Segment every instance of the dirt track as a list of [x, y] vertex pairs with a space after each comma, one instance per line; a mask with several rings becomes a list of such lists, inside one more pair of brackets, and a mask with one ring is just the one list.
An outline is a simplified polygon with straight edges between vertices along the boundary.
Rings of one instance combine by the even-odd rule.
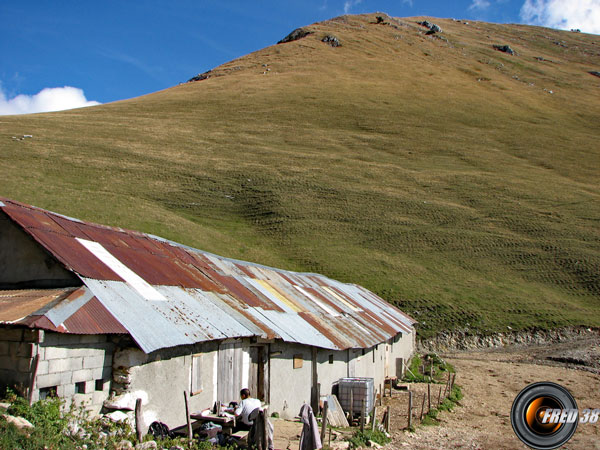
[[[461, 401], [462, 407], [456, 408], [454, 412], [440, 414], [441, 426], [419, 427], [416, 433], [394, 432], [393, 448], [428, 449], [488, 449], [493, 450], [528, 449], [513, 432], [510, 420], [511, 405], [518, 392], [531, 383], [539, 381], [553, 381], [566, 387], [574, 397], [580, 410], [587, 408], [600, 408], [600, 377], [599, 372], [600, 338], [547, 346], [512, 348], [490, 351], [461, 352], [445, 355], [446, 359], [454, 365], [457, 371], [456, 383], [461, 385], [465, 398]], [[600, 449], [600, 422], [594, 425], [580, 424], [574, 436], [563, 448], [568, 449]], [[586, 363], [586, 366], [561, 363], [556, 359]]]

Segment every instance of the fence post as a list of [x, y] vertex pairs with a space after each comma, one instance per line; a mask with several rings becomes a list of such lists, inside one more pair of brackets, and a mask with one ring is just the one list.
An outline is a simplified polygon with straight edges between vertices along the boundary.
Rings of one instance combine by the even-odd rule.
[[190, 445], [193, 440], [193, 436], [192, 425], [190, 416], [189, 401], [189, 396], [187, 391], [184, 391], [185, 411], [187, 424], [188, 438]]
[[365, 419], [365, 399], [363, 399], [361, 403], [361, 407], [360, 424], [360, 431], [363, 432], [364, 432]]
[[328, 416], [327, 418], [328, 412], [328, 404], [327, 400], [324, 401], [323, 412], [322, 426], [321, 433], [321, 442], [324, 443], [325, 438], [325, 434], [327, 429]]
[[371, 430], [373, 431], [375, 430], [375, 426], [377, 415], [377, 406], [375, 406], [373, 412], [373, 418], [371, 426]]
[[408, 394], [409, 394], [408, 403], [408, 427], [409, 429], [412, 428], [412, 391], [409, 391]]
[[136, 399], [135, 409], [135, 413], [136, 435], [139, 443], [143, 442], [142, 441], [143, 436], [142, 423], [142, 401], [141, 397]]
[[427, 390], [428, 408], [428, 413], [431, 409], [431, 386], [429, 382], [427, 386]]
[[387, 408], [386, 423], [386, 430], [389, 434], [390, 431], [391, 415], [391, 408], [388, 404]]

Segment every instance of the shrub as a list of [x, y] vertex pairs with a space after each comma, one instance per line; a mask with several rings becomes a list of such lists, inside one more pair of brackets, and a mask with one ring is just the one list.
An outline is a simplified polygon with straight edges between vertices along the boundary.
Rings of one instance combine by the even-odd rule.
[[381, 445], [384, 445], [392, 441], [384, 432], [377, 430], [372, 431], [370, 430], [365, 430], [364, 432], [356, 431], [351, 437], [347, 439], [350, 443], [351, 448], [357, 448], [364, 447], [368, 446], [369, 441], [375, 442]]

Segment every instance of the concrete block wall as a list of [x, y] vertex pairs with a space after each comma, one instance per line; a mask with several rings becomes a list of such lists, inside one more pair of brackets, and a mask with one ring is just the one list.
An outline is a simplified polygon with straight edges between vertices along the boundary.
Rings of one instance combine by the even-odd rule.
[[33, 358], [37, 347], [38, 335], [37, 331], [15, 328], [0, 328], [0, 388], [3, 389], [8, 386], [16, 386], [22, 395], [26, 394], [25, 388], [29, 388], [31, 381], [31, 370], [33, 363]]
[[113, 344], [109, 342], [106, 335], [80, 335], [45, 332], [38, 348], [39, 359], [32, 401], [40, 399], [40, 390], [56, 389], [56, 394], [67, 401], [67, 406], [73, 401], [77, 406], [83, 405], [94, 414], [98, 414], [102, 407], [103, 403], [109, 396], [112, 373]]

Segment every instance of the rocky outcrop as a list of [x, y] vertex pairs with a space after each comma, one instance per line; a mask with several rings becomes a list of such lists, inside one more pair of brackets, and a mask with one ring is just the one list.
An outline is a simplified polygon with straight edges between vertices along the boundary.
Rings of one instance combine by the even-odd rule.
[[298, 28], [294, 30], [289, 34], [278, 42], [278, 44], [280, 44], [295, 41], [303, 38], [313, 33], [310, 31], [304, 28]]
[[189, 79], [188, 82], [191, 82], [204, 80], [210, 78], [211, 74], [211, 70], [208, 71], [200, 74], [199, 74]]
[[428, 34], [441, 33], [442, 31], [441, 27], [433, 23], [427, 21], [423, 21], [421, 22], [416, 22], [420, 25], [425, 27], [429, 29], [429, 31], [425, 34]]
[[510, 345], [539, 345], [570, 340], [583, 337], [591, 337], [600, 335], [600, 329], [585, 328], [566, 328], [551, 330], [511, 331], [486, 335], [473, 334], [468, 330], [460, 330], [448, 332], [442, 332], [435, 337], [418, 343], [418, 349], [422, 352], [441, 352], [455, 350], [471, 350], [475, 349], [504, 347]]
[[508, 45], [494, 45], [493, 47], [498, 50], [509, 54], [511, 55], [515, 55], [515, 51]]
[[322, 40], [322, 42], [327, 43], [333, 47], [339, 47], [342, 45], [338, 39], [338, 38], [332, 35], [326, 35]]

